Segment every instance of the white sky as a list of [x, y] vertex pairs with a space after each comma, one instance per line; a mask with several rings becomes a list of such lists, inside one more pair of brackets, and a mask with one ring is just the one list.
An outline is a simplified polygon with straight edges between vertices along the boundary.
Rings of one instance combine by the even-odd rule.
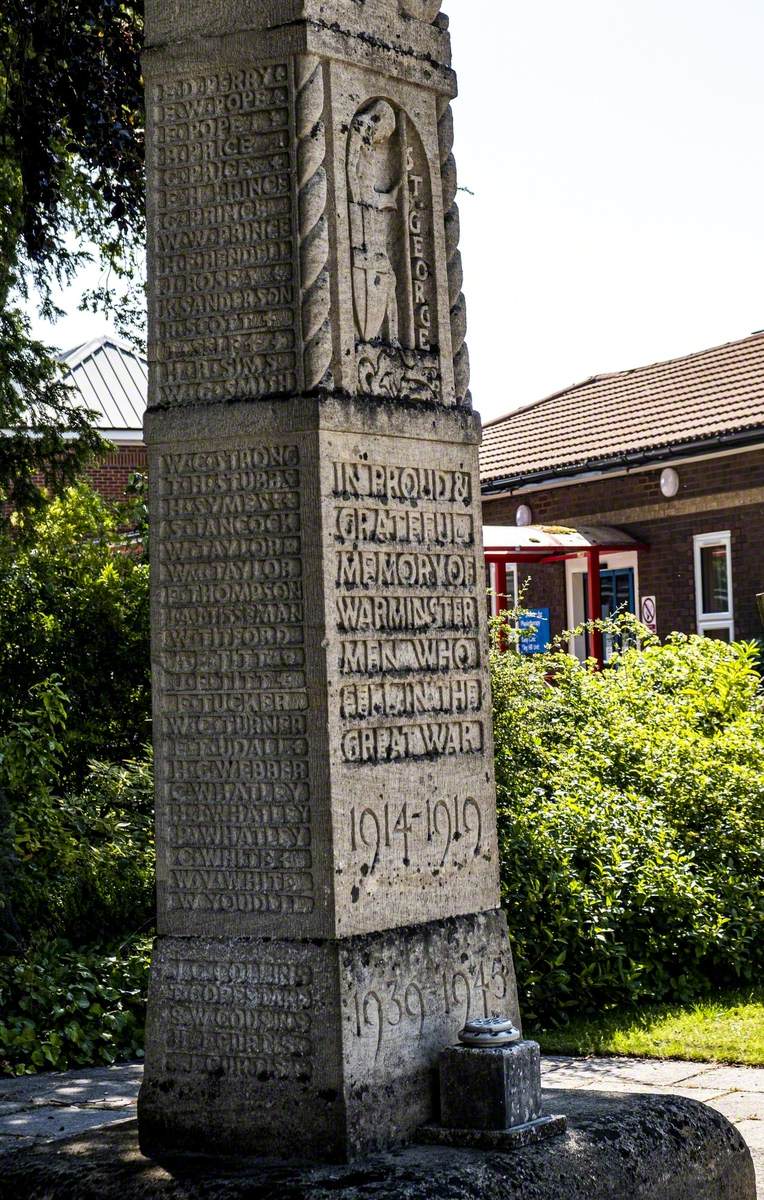
[[[460, 199], [474, 399], [485, 420], [598, 372], [623, 369], [701, 349], [764, 328], [764, 98], [764, 5], [758, 0], [512, 0], [446, 0], [461, 93], [455, 111], [459, 182], [473, 191]], [[102, 333], [95, 318], [73, 314], [54, 330], [38, 325], [38, 332], [63, 347]], [[74, 294], [63, 305], [75, 309]]]

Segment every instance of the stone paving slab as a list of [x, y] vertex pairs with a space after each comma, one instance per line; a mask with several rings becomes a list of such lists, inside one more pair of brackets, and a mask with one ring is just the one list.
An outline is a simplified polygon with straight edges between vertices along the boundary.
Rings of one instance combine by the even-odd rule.
[[7, 1137], [19, 1137], [26, 1141], [31, 1139], [56, 1140], [93, 1128], [100, 1127], [117, 1121], [134, 1119], [133, 1109], [102, 1109], [96, 1110], [86, 1107], [36, 1105], [5, 1118], [2, 1122], [2, 1134]]
[[114, 1067], [39, 1074], [12, 1078], [0, 1076], [0, 1150], [17, 1149], [37, 1143], [56, 1141], [119, 1121], [133, 1118], [143, 1071], [142, 1063], [130, 1063]]
[[558, 1083], [555, 1078], [546, 1076], [542, 1087], [547, 1089], [560, 1087], [565, 1089], [586, 1092], [605, 1092], [616, 1095], [637, 1094], [647, 1094], [669, 1096], [678, 1096], [695, 1100], [701, 1103], [711, 1104], [720, 1098], [718, 1090], [712, 1089], [692, 1088], [684, 1085], [664, 1086], [651, 1085], [647, 1083], [635, 1083], [620, 1079], [607, 1079], [598, 1084], [592, 1085], [588, 1083], [578, 1086], [568, 1080], [564, 1083]]
[[0, 1076], [0, 1118], [3, 1112], [3, 1105], [9, 1103], [27, 1105], [33, 1104], [78, 1106], [95, 1104], [110, 1107], [123, 1107], [135, 1104], [143, 1073], [143, 1063], [129, 1063], [116, 1066], [64, 1072], [53, 1072], [12, 1078]]
[[764, 1094], [764, 1068], [741, 1066], [742, 1067], [725, 1066], [701, 1065], [703, 1076], [703, 1086], [717, 1087], [721, 1091], [736, 1090], [754, 1093], [758, 1092]]
[[554, 1077], [555, 1087], [563, 1076], [574, 1081], [570, 1086], [600, 1086], [604, 1080], [609, 1082], [614, 1080], [660, 1086], [668, 1086], [682, 1082], [691, 1087], [691, 1080], [702, 1074], [707, 1065], [673, 1060], [660, 1061], [624, 1058], [586, 1058], [582, 1059], [557, 1057], [552, 1059], [545, 1059], [544, 1077]]

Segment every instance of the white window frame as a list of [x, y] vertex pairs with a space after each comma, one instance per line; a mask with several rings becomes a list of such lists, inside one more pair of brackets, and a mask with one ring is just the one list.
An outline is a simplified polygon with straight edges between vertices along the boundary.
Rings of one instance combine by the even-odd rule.
[[[716, 631], [728, 631], [730, 642], [735, 640], [733, 578], [732, 567], [731, 531], [726, 530], [695, 535], [693, 539], [696, 609], [696, 626], [698, 634], [702, 635]], [[728, 608], [723, 612], [707, 613], [703, 611], [702, 549], [711, 546], [724, 546], [726, 552], [728, 592]]]
[[518, 563], [506, 563], [506, 574], [507, 596], [513, 596], [513, 602], [511, 607], [516, 607], [519, 593]]

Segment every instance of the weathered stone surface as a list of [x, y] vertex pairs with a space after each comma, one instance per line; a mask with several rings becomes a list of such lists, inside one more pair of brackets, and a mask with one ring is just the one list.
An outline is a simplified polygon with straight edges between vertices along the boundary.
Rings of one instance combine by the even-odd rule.
[[568, 1119], [562, 1115], [543, 1115], [528, 1124], [500, 1129], [455, 1128], [438, 1125], [427, 1125], [420, 1128], [416, 1139], [419, 1144], [505, 1153], [511, 1153], [565, 1133]]
[[154, 0], [147, 12], [147, 132], [150, 409], [146, 427], [152, 488], [152, 620], [157, 810], [158, 929], [150, 1007], [147, 1069], [139, 1111], [145, 1145], [295, 1153], [293, 1118], [300, 1116], [305, 1151], [333, 1159], [396, 1143], [432, 1116], [436, 1059], [472, 1006], [516, 1008], [514, 977], [500, 904], [478, 464], [479, 423], [470, 408], [449, 101], [455, 93], [447, 29], [435, 0], [223, 0], [215, 5]]
[[542, 1113], [541, 1091], [540, 1052], [538, 1042], [522, 1041], [513, 1045], [491, 1049], [474, 1049], [463, 1046], [451, 1046], [442, 1051], [439, 1062], [441, 1109], [441, 1125], [458, 1129], [504, 1130], [534, 1122]]
[[484, 580], [481, 551], [476, 418], [463, 409], [326, 399], [226, 406], [224, 431], [213, 407], [151, 414], [153, 656], [155, 700], [159, 928], [161, 933], [212, 936], [346, 936], [497, 907], [498, 864]]
[[147, 115], [150, 408], [170, 407], [338, 389], [346, 393], [432, 400], [448, 405], [467, 401], [468, 377], [452, 126], [448, 102], [455, 92], [448, 37], [441, 25], [411, 18], [382, 0], [358, 6], [349, 0], [175, 5], [163, 0], [152, 5], [147, 21], [150, 49], [145, 56]]
[[[153, 1200], [347, 1200], [486, 1200], [756, 1200], [752, 1159], [739, 1133], [722, 1116], [690, 1100], [561, 1092], [546, 1094], [549, 1106], [569, 1114], [570, 1128], [566, 1135], [508, 1154], [417, 1146], [339, 1167], [284, 1166], [245, 1159], [213, 1160], [193, 1155], [167, 1156], [161, 1163], [148, 1161], [138, 1150], [136, 1125], [121, 1126], [50, 1146], [39, 1147], [0, 1156], [0, 1176], [7, 1194], [17, 1200]], [[295, 1152], [299, 1153], [299, 1129], [295, 1128]]]
[[160, 938], [152, 966], [145, 1080], [139, 1103], [143, 1147], [197, 1149], [200, 1142], [233, 1152], [294, 1155], [296, 1126], [300, 1131], [300, 1153], [307, 1157], [343, 1159], [403, 1141], [437, 1113], [437, 1062], [442, 1045], [454, 1040], [469, 1015], [487, 1015], [499, 1009], [519, 1018], [504, 916], [497, 912], [355, 938], [317, 942], [286, 940]]

